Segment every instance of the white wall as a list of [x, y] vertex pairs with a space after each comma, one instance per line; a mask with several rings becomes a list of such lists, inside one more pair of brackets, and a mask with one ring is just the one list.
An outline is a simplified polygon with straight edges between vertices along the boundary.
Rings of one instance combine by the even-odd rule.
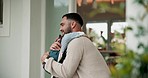
[[41, 26], [42, 28], [41, 21], [41, 0], [31, 0], [31, 13], [30, 28], [30, 69], [29, 67], [30, 71], [30, 77], [28, 78], [40, 78], [40, 70], [41, 72], [40, 67], [41, 63], [40, 59], [41, 53]]
[[6, 37], [0, 37], [0, 78], [21, 78], [21, 54], [22, 44], [21, 46], [22, 40], [21, 36], [22, 32], [22, 0], [13, 0], [15, 1], [11, 1], [11, 14], [10, 25], [11, 23], [10, 30], [10, 36]]
[[41, 0], [11, 0], [11, 5], [10, 30], [10, 35], [6, 37], [0, 37], [0, 78], [40, 78], [41, 64], [40, 65], [41, 47]]

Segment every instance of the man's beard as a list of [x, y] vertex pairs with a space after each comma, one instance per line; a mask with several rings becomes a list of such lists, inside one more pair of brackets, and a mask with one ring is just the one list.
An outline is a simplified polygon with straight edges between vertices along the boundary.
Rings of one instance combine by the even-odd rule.
[[69, 28], [67, 28], [66, 32], [63, 33], [66, 34], [73, 32], [72, 31], [72, 30], [69, 26]]

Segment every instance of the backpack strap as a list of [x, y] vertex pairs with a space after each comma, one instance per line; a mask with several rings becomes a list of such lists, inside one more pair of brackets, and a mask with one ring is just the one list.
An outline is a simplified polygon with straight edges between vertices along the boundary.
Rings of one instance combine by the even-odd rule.
[[66, 57], [67, 49], [68, 48], [66, 48], [63, 53], [61, 58], [59, 62], [60, 63], [62, 64]]
[[[61, 59], [60, 58], [59, 63], [61, 63], [62, 64], [66, 57], [67, 50], [67, 46], [63, 53]], [[84, 35], [80, 36], [76, 38], [82, 37], [85, 37], [89, 39], [88, 36]], [[75, 38], [74, 37], [74, 39], [75, 39]], [[72, 38], [72, 40], [73, 40], [73, 39]]]

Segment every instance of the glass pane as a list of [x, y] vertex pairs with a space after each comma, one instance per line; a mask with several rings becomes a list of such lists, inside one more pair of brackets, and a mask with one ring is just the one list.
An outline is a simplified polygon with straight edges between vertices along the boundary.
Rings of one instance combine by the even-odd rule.
[[125, 38], [125, 31], [124, 30], [127, 25], [127, 23], [125, 22], [113, 22], [112, 26], [111, 27], [111, 38], [116, 37], [118, 36], [118, 38], [120, 34], [121, 36], [121, 38]]
[[111, 27], [111, 33], [114, 33], [116, 31], [120, 33], [124, 33], [124, 29], [127, 25], [127, 23], [125, 22], [113, 22], [113, 25]]
[[87, 34], [88, 36], [96, 47], [98, 47], [98, 49], [105, 49], [106, 47], [107, 35], [108, 31], [107, 30], [108, 28], [107, 23], [87, 23], [86, 26]]
[[128, 24], [125, 22], [113, 22], [113, 23], [111, 27], [111, 46], [112, 50], [119, 52], [122, 52], [122, 54], [125, 50], [125, 45], [126, 41], [125, 32], [124, 30]]
[[54, 0], [54, 7], [65, 7], [63, 6], [67, 7], [68, 5], [68, 4], [67, 0]]

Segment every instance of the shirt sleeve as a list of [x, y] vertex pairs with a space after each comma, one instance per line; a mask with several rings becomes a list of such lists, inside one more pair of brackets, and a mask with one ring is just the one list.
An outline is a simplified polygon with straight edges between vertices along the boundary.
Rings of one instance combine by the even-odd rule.
[[63, 64], [57, 62], [52, 59], [54, 58], [48, 58], [50, 59], [46, 62], [45, 69], [53, 75], [58, 77], [67, 78], [72, 78], [72, 77], [75, 73], [81, 60], [83, 52], [83, 40], [82, 40], [78, 38], [77, 38], [73, 40], [72, 40], [69, 44], [67, 48], [67, 52], [65, 60], [64, 59]]

